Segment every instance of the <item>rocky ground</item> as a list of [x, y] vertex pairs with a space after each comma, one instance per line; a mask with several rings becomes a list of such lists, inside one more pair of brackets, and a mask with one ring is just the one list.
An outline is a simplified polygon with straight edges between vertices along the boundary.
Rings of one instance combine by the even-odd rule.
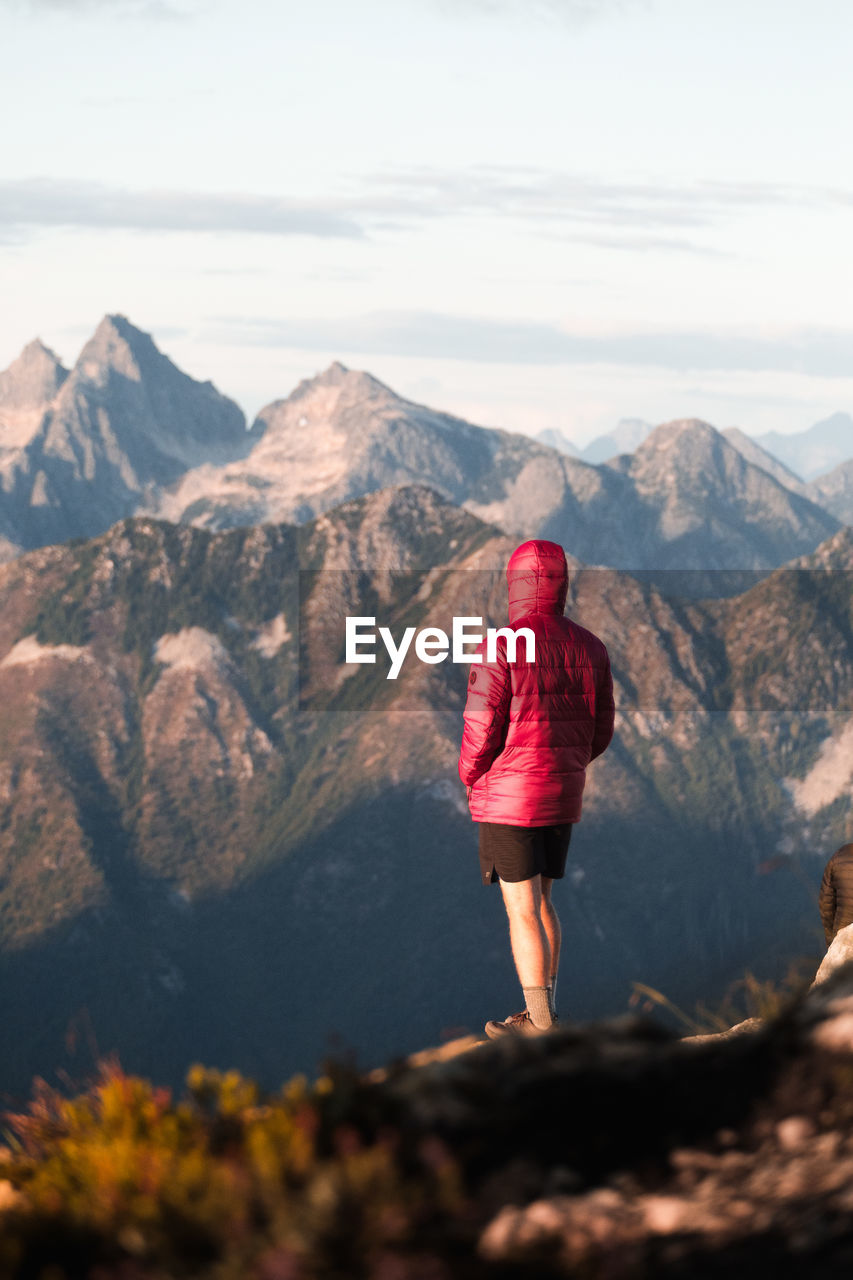
[[549, 1038], [486, 1046], [449, 1061], [406, 1071], [384, 1083], [385, 1097], [397, 1101], [410, 1128], [439, 1138], [459, 1159], [479, 1210], [472, 1274], [578, 1275], [583, 1277], [692, 1276], [744, 1274], [747, 1267], [772, 1268], [776, 1275], [847, 1275], [853, 1258], [853, 964], [836, 971], [771, 1025], [753, 1019], [739, 1034], [673, 1040], [651, 1026], [631, 1020], [562, 1031]]
[[0, 1170], [0, 1276], [22, 1279], [159, 1280], [176, 1275], [273, 1280], [368, 1277], [372, 1280], [571, 1276], [601, 1280], [765, 1274], [811, 1277], [848, 1276], [853, 1262], [853, 966], [845, 964], [770, 1023], [753, 1022], [739, 1032], [680, 1040], [650, 1022], [629, 1018], [598, 1025], [564, 1027], [546, 1037], [457, 1046], [399, 1063], [367, 1079], [339, 1066], [312, 1091], [293, 1084], [277, 1099], [260, 1099], [240, 1078], [189, 1077], [194, 1109], [120, 1076], [109, 1077], [87, 1101], [63, 1105], [42, 1090], [27, 1117], [8, 1120], [15, 1139]]

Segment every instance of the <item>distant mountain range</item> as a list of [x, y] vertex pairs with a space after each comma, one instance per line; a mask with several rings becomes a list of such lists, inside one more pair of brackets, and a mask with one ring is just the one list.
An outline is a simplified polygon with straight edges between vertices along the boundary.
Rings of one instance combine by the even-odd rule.
[[853, 458], [811, 482], [809, 489], [812, 499], [821, 505], [828, 511], [845, 524], [853, 524]]
[[849, 414], [839, 412], [803, 431], [786, 435], [776, 432], [769, 432], [755, 437], [756, 443], [772, 454], [804, 480], [809, 481], [830, 471], [853, 456], [853, 419]]
[[[787, 434], [771, 432], [756, 436], [748, 436], [738, 428], [728, 428], [723, 432], [747, 457], [793, 488], [825, 474], [853, 457], [853, 417], [845, 413], [837, 413], [803, 431]], [[536, 439], [569, 455], [594, 464], [604, 462], [620, 454], [633, 452], [653, 430], [653, 425], [638, 419], [621, 419], [614, 431], [596, 438], [583, 448], [577, 448], [564, 433], [555, 429], [547, 429], [537, 434]]]
[[833, 516], [746, 459], [706, 423], [669, 424], [651, 433], [633, 454], [620, 454], [607, 465], [591, 466], [513, 433], [484, 429], [404, 400], [368, 374], [351, 372], [338, 363], [261, 411], [249, 432], [237, 408], [209, 386], [187, 378], [157, 351], [150, 339], [120, 317], [107, 317], [67, 377], [44, 349], [7, 375], [16, 407], [58, 387], [35, 432], [23, 442], [19, 424], [14, 447], [7, 456], [0, 515], [9, 544], [28, 546], [96, 533], [123, 515], [141, 512], [218, 529], [268, 521], [304, 521], [345, 500], [395, 484], [426, 482], [454, 502], [515, 535], [555, 537], [584, 561], [645, 570], [770, 568], [814, 547], [839, 527]]
[[560, 454], [521, 435], [481, 428], [404, 400], [375, 379], [337, 364], [260, 413], [252, 431], [260, 438], [241, 462], [189, 471], [151, 506], [153, 515], [216, 529], [272, 520], [305, 520], [346, 500], [389, 485], [418, 482], [429, 484], [450, 500], [514, 535], [555, 537], [582, 561], [644, 570], [770, 568], [816, 546], [839, 526], [833, 517], [747, 461], [712, 427], [695, 421], [658, 427], [635, 452], [596, 467]]
[[[853, 417], [845, 413], [837, 413], [803, 431], [787, 434], [770, 432], [757, 436], [748, 436], [738, 428], [726, 428], [723, 433], [751, 461], [762, 466], [788, 487], [800, 492], [806, 488], [806, 483], [824, 475], [853, 458]], [[550, 428], [540, 432], [535, 438], [542, 443], [585, 461], [595, 464], [607, 461], [620, 454], [633, 452], [653, 430], [653, 425], [638, 419], [621, 419], [614, 431], [595, 438], [584, 448], [578, 448], [563, 432]]]
[[[443, 1028], [475, 1026], [516, 997], [496, 900], [478, 885], [474, 835], [455, 770], [467, 669], [409, 663], [394, 683], [378, 668], [342, 666], [343, 615], [375, 613], [392, 628], [448, 624], [458, 613], [505, 618], [503, 567], [514, 540], [422, 487], [402, 487], [360, 497], [299, 526], [276, 524], [214, 532], [137, 517], [95, 539], [33, 551], [0, 568], [0, 985], [5, 1031], [0, 1063], [7, 1088], [68, 1060], [62, 1045], [69, 1025], [82, 1018], [103, 1051], [118, 1047], [126, 1068], [178, 1080], [190, 1059], [239, 1066], [275, 1082], [288, 1070], [313, 1067], [334, 1028], [370, 1062], [438, 1038]], [[809, 947], [811, 900], [797, 874], [760, 872], [767, 862], [802, 853], [802, 875], [813, 884], [821, 865], [808, 859], [846, 839], [851, 819], [853, 668], [850, 645], [853, 533], [843, 529], [794, 569], [781, 569], [740, 597], [692, 606], [618, 571], [575, 568], [567, 611], [606, 639], [614, 668], [619, 721], [613, 747], [592, 769], [563, 906], [567, 943], [565, 1003], [578, 1018], [623, 1007], [634, 978], [692, 1000], [769, 952]]]
[[786, 488], [802, 496], [809, 496], [809, 486], [777, 457], [760, 446], [754, 438], [747, 435], [737, 427], [724, 429], [723, 435], [749, 462], [767, 472]]
[[558, 429], [548, 428], [541, 431], [534, 437], [538, 442], [565, 454], [570, 457], [583, 458], [583, 451], [579, 449]]
[[[792, 492], [806, 497], [845, 524], [853, 523], [853, 458], [849, 458], [828, 471], [823, 470], [807, 484], [784, 464], [737, 428], [729, 428], [723, 434], [748, 460], [766, 471]], [[842, 413], [827, 421], [839, 429], [832, 438], [824, 436], [824, 442], [834, 445], [832, 450], [827, 449], [823, 456], [846, 456], [846, 451], [853, 446], [853, 420]], [[791, 448], [791, 455], [797, 457], [797, 448]], [[809, 436], [811, 432], [804, 432], [803, 439]], [[784, 437], [796, 442], [796, 437]]]
[[108, 316], [101, 323], [70, 372], [41, 343], [32, 343], [0, 378], [0, 530], [10, 547], [31, 547], [96, 534], [138, 509], [152, 489], [171, 483], [186, 470], [205, 462], [233, 460], [246, 454], [254, 441], [240, 409], [208, 383], [199, 383], [179, 371], [144, 334], [120, 316]]
[[[815, 547], [839, 527], [834, 516], [748, 460], [711, 426], [694, 420], [666, 425], [649, 434], [636, 450], [595, 467], [519, 435], [481, 428], [405, 400], [371, 377], [335, 364], [319, 376], [301, 383], [290, 396], [263, 409], [251, 429], [258, 441], [242, 461], [190, 469], [149, 507], [156, 516], [218, 529], [253, 522], [307, 519], [341, 502], [393, 484], [427, 483], [453, 502], [514, 535], [554, 537], [582, 561], [638, 570], [771, 568]], [[703, 590], [714, 591], [707, 578]]]
[[598, 452], [616, 451], [608, 462], [594, 465], [521, 435], [479, 427], [404, 399], [369, 375], [336, 364], [262, 410], [248, 431], [240, 410], [210, 385], [188, 378], [157, 350], [150, 338], [119, 316], [106, 317], [70, 372], [42, 345], [33, 343], [0, 379], [0, 533], [6, 540], [6, 552], [96, 534], [124, 516], [143, 513], [216, 530], [271, 521], [303, 522], [349, 499], [396, 484], [423, 483], [512, 535], [554, 537], [582, 561], [645, 571], [769, 569], [812, 549], [836, 530], [847, 509], [842, 482], [827, 491], [804, 485], [757, 444], [735, 432], [725, 436], [695, 419], [652, 428], [638, 420], [625, 420], [613, 435], [595, 444]]
[[466, 669], [409, 663], [394, 683], [377, 667], [342, 666], [343, 617], [380, 614], [389, 627], [448, 625], [455, 614], [505, 620], [504, 563], [518, 539], [532, 535], [559, 539], [573, 564], [568, 611], [605, 638], [613, 661], [619, 719], [613, 748], [593, 768], [563, 904], [569, 952], [565, 1000], [577, 1018], [623, 1008], [633, 978], [691, 1002], [749, 965], [811, 946], [809, 893], [823, 856], [849, 836], [853, 774], [852, 534], [851, 460], [806, 483], [753, 439], [694, 420], [623, 426], [642, 439], [595, 464], [523, 435], [483, 428], [403, 399], [374, 378], [336, 364], [263, 409], [253, 424], [210, 384], [188, 378], [124, 317], [108, 316], [69, 371], [42, 343], [30, 343], [0, 384], [0, 694], [0, 999], [5, 1015], [0, 1080], [9, 1089], [64, 1063], [67, 1034], [120, 1050], [125, 1067], [177, 1081], [191, 1059], [238, 1066], [275, 1084], [289, 1070], [314, 1066], [333, 1028], [374, 1062], [510, 1010], [483, 1002], [517, 997], [496, 900], [478, 884], [474, 836], [455, 771]]
[[653, 425], [638, 419], [621, 419], [613, 431], [597, 437], [582, 449], [577, 449], [562, 432], [552, 429], [547, 429], [539, 433], [536, 439], [548, 445], [593, 464], [604, 462], [621, 454], [632, 452], [643, 442], [653, 429]]

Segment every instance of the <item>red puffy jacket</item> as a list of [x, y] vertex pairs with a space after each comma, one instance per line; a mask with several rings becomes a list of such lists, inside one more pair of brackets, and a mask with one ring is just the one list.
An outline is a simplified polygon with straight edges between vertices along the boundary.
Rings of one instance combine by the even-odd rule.
[[563, 548], [554, 542], [535, 540], [524, 543], [512, 554], [507, 568], [510, 625], [529, 628], [535, 636], [535, 661], [527, 663], [525, 640], [519, 637], [515, 661], [508, 664], [505, 639], [498, 637], [496, 662], [485, 662], [485, 642], [479, 646], [484, 662], [471, 666], [458, 771], [463, 783], [470, 788], [470, 809], [473, 820], [523, 826], [538, 826], [579, 821], [586, 766], [606, 749], [613, 735], [614, 711], [612, 680], [606, 647], [595, 635], [563, 616], [569, 575]]

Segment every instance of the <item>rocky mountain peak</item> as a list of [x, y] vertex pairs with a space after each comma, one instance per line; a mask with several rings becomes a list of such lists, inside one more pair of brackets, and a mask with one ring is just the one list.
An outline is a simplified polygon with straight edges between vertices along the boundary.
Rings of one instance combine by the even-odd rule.
[[812, 553], [794, 560], [789, 567], [796, 568], [850, 571], [853, 567], [853, 528], [845, 526], [824, 542]]
[[846, 524], [853, 524], [853, 457], [837, 466], [831, 471], [810, 482], [807, 488], [807, 495]]
[[[91, 387], [108, 388], [111, 401], [128, 426], [135, 417], [137, 432], [143, 428], [170, 451], [169, 442], [210, 444], [215, 452], [218, 446], [240, 445], [245, 435], [245, 419], [236, 405], [218, 392], [209, 380], [200, 382], [181, 371], [157, 346], [149, 334], [139, 329], [122, 315], [109, 314], [102, 319], [92, 337], [85, 345], [64, 389], [62, 400], [69, 404], [82, 392], [85, 396]], [[131, 390], [134, 383], [144, 383], [143, 389]]]
[[582, 456], [581, 452], [568, 438], [562, 431], [556, 428], [545, 428], [533, 437], [536, 441], [567, 455], [578, 458]]
[[724, 429], [724, 436], [748, 461], [761, 468], [788, 489], [803, 496], [808, 496], [807, 487], [796, 474], [777, 458], [757, 444], [755, 440], [736, 427]]
[[51, 400], [69, 374], [54, 352], [39, 339], [35, 339], [24, 347], [21, 353], [6, 370], [0, 373], [0, 401], [4, 406], [27, 407], [46, 404]]
[[54, 398], [67, 378], [68, 372], [53, 351], [38, 338], [29, 343], [7, 369], [0, 373], [0, 447], [17, 448], [26, 444], [36, 431], [46, 408]]
[[[84, 347], [74, 367], [50, 402], [38, 410], [38, 420], [30, 423], [25, 457], [17, 458], [7, 486], [15, 527], [25, 529], [24, 546], [60, 541], [75, 534], [92, 535], [137, 509], [151, 486], [171, 484], [189, 469], [208, 463], [224, 463], [244, 457], [254, 440], [246, 431], [243, 412], [208, 382], [199, 382], [181, 371], [155, 344], [152, 338], [120, 315], [106, 315]], [[35, 351], [29, 359], [44, 363], [46, 356]]]
[[620, 455], [632, 453], [649, 435], [652, 430], [652, 425], [639, 418], [622, 418], [613, 431], [597, 437], [584, 448], [581, 455], [586, 462], [598, 464]]
[[339, 361], [335, 361], [326, 370], [312, 378], [301, 381], [284, 403], [295, 404], [300, 403], [304, 409], [313, 400], [325, 403], [330, 401], [330, 393], [335, 393], [332, 398], [336, 401], [341, 400], [349, 404], [373, 402], [398, 402], [401, 398], [387, 386], [366, 372], [349, 369]]
[[[657, 560], [660, 568], [680, 567], [692, 561], [716, 570], [737, 564], [741, 568], [768, 568], [802, 554], [837, 531], [837, 522], [829, 513], [792, 491], [762, 467], [749, 460], [719, 431], [701, 419], [679, 419], [657, 427], [633, 455], [620, 457], [608, 465], [628, 478], [664, 545], [654, 554], [668, 556], [668, 562]], [[701, 589], [713, 595], [718, 588], [708, 581]], [[709, 531], [713, 531], [713, 551], [709, 543]]]
[[681, 484], [685, 481], [726, 471], [737, 471], [744, 460], [734, 447], [711, 425], [699, 419], [677, 419], [657, 427], [627, 460], [627, 470], [641, 483], [652, 480], [656, 482], [668, 478], [674, 484]]
[[150, 336], [137, 328], [121, 315], [106, 315], [99, 324], [92, 337], [85, 345], [75, 368], [75, 372], [90, 381], [103, 382], [111, 370], [135, 381], [140, 381], [144, 373], [153, 371], [157, 366], [175, 368], [167, 358], [159, 352]]
[[653, 452], [671, 448], [677, 444], [681, 447], [685, 445], [692, 446], [700, 443], [707, 445], [721, 438], [721, 434], [712, 426], [703, 420], [695, 418], [687, 418], [674, 420], [656, 427], [637, 449], [637, 454], [649, 454]]
[[812, 480], [830, 471], [835, 467], [851, 458], [853, 454], [853, 418], [846, 412], [836, 412], [805, 430], [788, 434], [772, 431], [755, 437], [755, 441], [806, 481]]
[[336, 360], [326, 370], [312, 378], [301, 381], [288, 397], [273, 402], [261, 410], [252, 428], [257, 433], [268, 432], [266, 446], [274, 448], [279, 437], [303, 436], [308, 431], [313, 438], [331, 431], [339, 445], [354, 432], [361, 432], [375, 414], [381, 414], [407, 403], [387, 386], [366, 372], [351, 370]]

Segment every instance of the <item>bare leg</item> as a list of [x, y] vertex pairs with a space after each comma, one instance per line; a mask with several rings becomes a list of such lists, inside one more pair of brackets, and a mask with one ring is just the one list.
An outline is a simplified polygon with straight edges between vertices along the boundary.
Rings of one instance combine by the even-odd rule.
[[509, 923], [510, 937], [513, 957], [522, 988], [547, 987], [551, 972], [551, 947], [543, 920], [542, 876], [537, 875], [528, 880], [515, 883], [499, 880]]
[[540, 911], [543, 928], [548, 942], [550, 954], [550, 967], [548, 975], [549, 980], [557, 975], [559, 963], [561, 942], [561, 928], [559, 920], [551, 899], [552, 879], [541, 876], [541, 904]]

